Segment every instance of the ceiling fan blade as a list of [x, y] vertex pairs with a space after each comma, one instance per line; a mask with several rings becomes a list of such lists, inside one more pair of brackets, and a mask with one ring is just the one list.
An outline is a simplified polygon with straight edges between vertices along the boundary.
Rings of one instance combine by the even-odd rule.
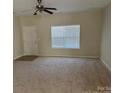
[[33, 15], [37, 15], [38, 10], [36, 10]]
[[37, 15], [37, 12], [36, 12], [32, 15]]
[[50, 14], [52, 14], [54, 13], [46, 9], [44, 9], [44, 11]]
[[55, 8], [51, 8], [45, 7], [45, 9], [54, 10], [58, 10]]

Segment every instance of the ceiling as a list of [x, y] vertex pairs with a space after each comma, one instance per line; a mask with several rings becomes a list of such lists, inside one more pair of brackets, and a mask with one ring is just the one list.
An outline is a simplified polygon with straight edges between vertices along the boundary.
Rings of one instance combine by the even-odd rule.
[[[59, 13], [72, 12], [82, 11], [94, 8], [100, 8], [104, 7], [112, 1], [110, 0], [43, 0], [42, 3], [43, 4], [48, 7], [54, 7], [58, 9], [55, 13]], [[37, 0], [13, 0], [13, 8], [14, 14], [19, 15], [32, 15], [34, 11], [34, 7], [36, 6], [37, 2]]]

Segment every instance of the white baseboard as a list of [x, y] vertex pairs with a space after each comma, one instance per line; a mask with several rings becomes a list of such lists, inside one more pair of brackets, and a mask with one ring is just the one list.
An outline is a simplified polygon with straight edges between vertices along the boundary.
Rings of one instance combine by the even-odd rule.
[[100, 58], [101, 62], [106, 66], [109, 71], [111, 71], [111, 69], [102, 58]]
[[67, 55], [41, 55], [39, 56], [46, 57], [72, 57], [85, 58], [99, 58], [99, 56], [79, 56]]
[[12, 59], [14, 60], [19, 59], [17, 58], [21, 57], [25, 55], [20, 55]]

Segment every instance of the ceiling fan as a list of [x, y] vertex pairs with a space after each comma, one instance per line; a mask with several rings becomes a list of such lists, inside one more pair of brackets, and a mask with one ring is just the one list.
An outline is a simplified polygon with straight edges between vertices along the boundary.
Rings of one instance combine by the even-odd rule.
[[44, 11], [45, 12], [50, 13], [48, 14], [53, 14], [53, 12], [49, 10], [58, 10], [56, 8], [52, 8], [46, 7], [43, 5], [42, 4], [42, 0], [37, 0], [37, 4], [38, 3], [35, 8], [35, 11], [33, 15], [37, 15], [38, 12], [41, 13]]

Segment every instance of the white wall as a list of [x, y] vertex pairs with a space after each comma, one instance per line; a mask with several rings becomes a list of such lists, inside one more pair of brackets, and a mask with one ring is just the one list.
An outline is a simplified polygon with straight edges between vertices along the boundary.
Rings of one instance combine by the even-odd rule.
[[[22, 16], [20, 17], [21, 27], [26, 26], [36, 25], [38, 29], [39, 36], [40, 42], [39, 40], [40, 48], [40, 55], [47, 56], [57, 55], [64, 56], [91, 56], [96, 57], [100, 56], [100, 41], [101, 37], [102, 19], [102, 13], [101, 9], [97, 10], [92, 10], [76, 13], [72, 13], [60, 14], [50, 15], [36, 16]], [[81, 41], [81, 48], [79, 49], [52, 49], [51, 46], [51, 26], [62, 25], [77, 25], [75, 24], [80, 24], [81, 28]]]
[[103, 25], [102, 32], [101, 47], [101, 59], [106, 65], [110, 70], [111, 68], [111, 5], [108, 5], [103, 11]]
[[23, 46], [22, 41], [22, 37], [21, 33], [22, 35], [21, 31], [21, 27], [20, 26], [18, 17], [14, 16], [13, 19], [13, 57], [14, 59], [23, 54], [23, 48], [22, 44]]

